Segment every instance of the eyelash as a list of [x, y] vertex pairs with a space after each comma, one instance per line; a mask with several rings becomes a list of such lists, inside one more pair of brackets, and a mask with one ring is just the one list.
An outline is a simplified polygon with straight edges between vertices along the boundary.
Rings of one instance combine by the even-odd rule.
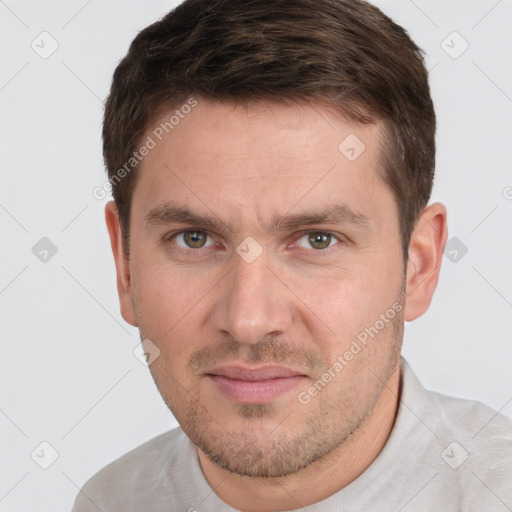
[[[312, 248], [308, 249], [304, 248], [299, 248], [299, 250], [304, 250], [308, 252], [310, 257], [320, 257], [330, 255], [333, 250], [337, 250], [337, 246], [345, 241], [343, 237], [329, 231], [317, 230], [312, 230], [308, 231], [304, 231], [297, 233], [293, 243], [297, 243], [302, 237], [313, 233], [318, 234], [329, 235], [339, 242], [331, 246], [324, 249], [316, 249]], [[204, 234], [208, 237], [213, 238], [212, 234], [208, 231], [203, 229], [188, 229], [168, 234], [164, 238], [164, 242], [172, 242], [177, 237], [189, 233], [198, 232]], [[185, 248], [175, 244], [174, 251], [185, 255], [189, 255], [192, 253], [200, 255], [216, 244], [217, 243], [212, 244], [212, 245], [195, 249], [191, 248]]]

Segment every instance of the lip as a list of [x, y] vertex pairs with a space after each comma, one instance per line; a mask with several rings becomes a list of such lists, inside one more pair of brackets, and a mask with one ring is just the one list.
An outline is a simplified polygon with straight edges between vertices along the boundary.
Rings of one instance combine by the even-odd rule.
[[236, 366], [223, 366], [208, 371], [206, 375], [221, 393], [231, 400], [240, 403], [250, 403], [255, 404], [267, 403], [277, 398], [295, 387], [306, 378], [304, 374], [290, 368], [279, 366], [267, 366], [255, 368]]

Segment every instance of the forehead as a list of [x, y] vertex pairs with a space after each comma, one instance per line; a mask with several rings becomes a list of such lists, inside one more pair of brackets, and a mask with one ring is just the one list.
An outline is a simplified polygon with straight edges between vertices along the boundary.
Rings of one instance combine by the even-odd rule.
[[276, 158], [280, 156], [291, 156], [299, 158], [306, 162], [310, 159], [317, 158], [320, 151], [338, 157], [342, 155], [352, 162], [365, 152], [366, 157], [375, 156], [374, 150], [379, 151], [377, 140], [382, 129], [381, 123], [361, 124], [346, 118], [341, 111], [330, 104], [300, 101], [283, 103], [264, 101], [255, 101], [241, 105], [230, 102], [220, 102], [204, 99], [195, 100], [195, 106], [190, 108], [190, 99], [158, 117], [147, 129], [147, 135], [155, 139], [157, 150], [169, 142], [181, 156], [199, 158], [208, 150], [208, 157], [246, 158], [257, 158], [272, 153]]
[[379, 175], [380, 138], [382, 128], [380, 124], [364, 125], [349, 121], [333, 109], [317, 103], [286, 104], [257, 102], [244, 106], [198, 99], [195, 108], [176, 108], [160, 116], [147, 130], [143, 140], [152, 140], [153, 147], [139, 166], [134, 201], [138, 197], [146, 215], [154, 206], [175, 200], [181, 204], [193, 204], [204, 213], [212, 209], [223, 218], [236, 212], [257, 217], [268, 224], [269, 219], [292, 209], [313, 211], [317, 203], [334, 207], [340, 203], [365, 216], [372, 217], [371, 210], [377, 206], [375, 199], [391, 193]]

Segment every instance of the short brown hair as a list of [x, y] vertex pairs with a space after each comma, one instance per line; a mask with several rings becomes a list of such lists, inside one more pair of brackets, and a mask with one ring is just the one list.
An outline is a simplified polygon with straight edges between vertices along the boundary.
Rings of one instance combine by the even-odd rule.
[[191, 96], [220, 101], [327, 101], [349, 119], [362, 123], [384, 122], [384, 138], [381, 150], [382, 177], [391, 188], [398, 206], [402, 243], [406, 257], [411, 234], [421, 211], [430, 199], [435, 163], [435, 116], [422, 52], [404, 30], [374, 6], [362, 0], [186, 0], [171, 12], [139, 33], [115, 71], [111, 91], [106, 103], [103, 130], [104, 156], [128, 251], [130, 205], [137, 172], [124, 172], [121, 181], [117, 173], [133, 155], [150, 123], [167, 108], [174, 108]]

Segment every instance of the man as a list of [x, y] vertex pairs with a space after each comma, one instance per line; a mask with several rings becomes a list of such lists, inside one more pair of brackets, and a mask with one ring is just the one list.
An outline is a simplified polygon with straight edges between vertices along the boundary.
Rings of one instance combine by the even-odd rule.
[[356, 0], [188, 0], [139, 34], [115, 72], [104, 120], [104, 152], [115, 201], [106, 206], [106, 219], [117, 268], [117, 281], [123, 319], [138, 328], [156, 385], [181, 427], [155, 438], [111, 464], [94, 476], [78, 495], [73, 511], [281, 511], [285, 510], [444, 511], [512, 511], [512, 422], [479, 403], [452, 398], [425, 391], [401, 355], [404, 321], [412, 321], [427, 311], [437, 283], [447, 232], [445, 206], [429, 203], [435, 157], [435, 116], [421, 52], [404, 31], [372, 5]]

